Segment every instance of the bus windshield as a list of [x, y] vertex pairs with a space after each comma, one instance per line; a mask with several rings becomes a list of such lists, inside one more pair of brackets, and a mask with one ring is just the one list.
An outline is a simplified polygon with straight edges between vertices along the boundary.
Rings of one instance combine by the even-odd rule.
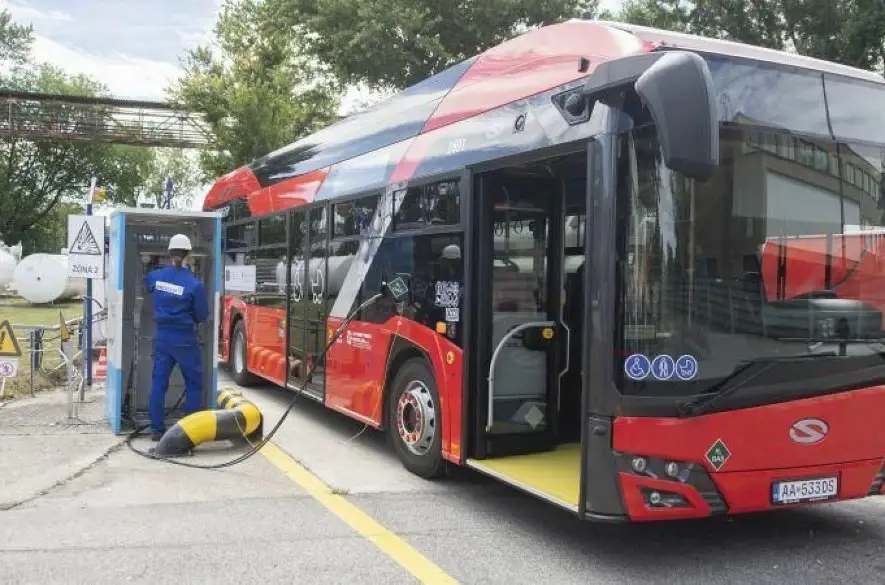
[[[745, 382], [747, 387], [832, 380], [832, 387], [880, 383], [885, 363], [885, 216], [884, 149], [873, 142], [885, 143], [885, 86], [825, 79], [825, 75], [769, 71], [756, 65], [726, 64], [713, 60], [710, 67], [720, 92], [721, 164], [712, 178], [702, 183], [674, 174], [663, 164], [661, 148], [653, 125], [644, 121], [622, 136], [619, 184], [619, 264], [615, 375], [621, 393], [641, 397], [683, 396], [703, 393], [750, 362], [776, 358], [763, 374]], [[829, 357], [818, 367], [804, 356], [817, 353]], [[742, 79], [740, 85], [730, 83], [730, 77]]]

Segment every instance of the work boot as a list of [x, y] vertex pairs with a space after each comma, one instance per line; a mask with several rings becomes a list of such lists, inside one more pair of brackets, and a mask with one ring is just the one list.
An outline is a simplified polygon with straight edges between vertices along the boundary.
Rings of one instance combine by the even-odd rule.
[[152, 432], [151, 434], [151, 438], [152, 442], [159, 442], [163, 435], [163, 433], [157, 432]]

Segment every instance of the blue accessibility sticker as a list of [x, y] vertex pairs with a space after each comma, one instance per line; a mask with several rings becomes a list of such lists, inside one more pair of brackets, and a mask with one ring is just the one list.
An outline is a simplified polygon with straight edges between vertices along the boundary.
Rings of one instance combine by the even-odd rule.
[[690, 355], [681, 355], [676, 362], [676, 374], [679, 379], [684, 380], [691, 380], [697, 375], [699, 367], [696, 359]]
[[651, 366], [649, 359], [644, 354], [633, 354], [626, 359], [624, 363], [624, 370], [627, 376], [634, 380], [643, 380], [650, 374]]
[[667, 380], [671, 378], [675, 371], [675, 363], [672, 357], [667, 354], [656, 356], [651, 365], [651, 369], [654, 376], [659, 380]]

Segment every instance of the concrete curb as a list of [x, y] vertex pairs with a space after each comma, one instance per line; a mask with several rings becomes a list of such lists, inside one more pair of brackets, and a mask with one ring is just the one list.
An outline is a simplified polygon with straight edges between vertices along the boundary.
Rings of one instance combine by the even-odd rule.
[[0, 512], [12, 510], [23, 505], [48, 494], [54, 490], [79, 477], [118, 450], [125, 444], [125, 439], [119, 439], [103, 450], [96, 456], [84, 457], [63, 466], [58, 467], [40, 476], [36, 479], [23, 483], [23, 487], [16, 488], [15, 486], [10, 490], [0, 495]]

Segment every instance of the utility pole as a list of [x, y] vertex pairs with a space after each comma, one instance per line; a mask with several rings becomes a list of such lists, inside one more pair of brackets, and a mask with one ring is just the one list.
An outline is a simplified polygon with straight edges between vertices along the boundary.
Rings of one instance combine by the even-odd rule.
[[[93, 330], [92, 323], [93, 281], [92, 277], [86, 280], [86, 294], [84, 310], [84, 325], [86, 328], [86, 345], [84, 353], [84, 363], [86, 370], [86, 382], [85, 386], [91, 389], [92, 385], [92, 334]], [[86, 215], [91, 217], [97, 182], [97, 177], [92, 176], [86, 207]], [[104, 247], [104, 242], [99, 242], [100, 246]]]
[[164, 196], [162, 208], [171, 209], [171, 202], [173, 194], [173, 182], [171, 177], [167, 176], [165, 181], [164, 190]]

